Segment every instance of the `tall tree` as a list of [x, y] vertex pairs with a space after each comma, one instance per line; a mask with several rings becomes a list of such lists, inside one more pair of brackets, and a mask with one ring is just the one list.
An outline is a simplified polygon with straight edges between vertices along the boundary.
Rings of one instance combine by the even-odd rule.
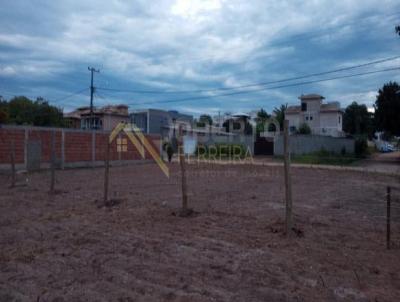
[[33, 102], [31, 100], [24, 96], [18, 96], [11, 99], [8, 104], [9, 115], [9, 119], [10, 123], [21, 125], [22, 124], [33, 124], [34, 114], [35, 116], [35, 110]]
[[368, 110], [367, 106], [363, 104], [359, 104], [356, 102], [352, 102], [345, 110], [343, 117], [343, 130], [347, 133], [354, 135], [373, 135], [373, 121], [372, 114]]
[[375, 122], [377, 130], [384, 131], [392, 135], [400, 135], [400, 86], [395, 82], [389, 82], [383, 86], [383, 88], [379, 90], [374, 107], [375, 107]]
[[396, 34], [397, 33], [400, 37], [400, 25], [399, 25], [395, 27]]
[[277, 106], [273, 111], [273, 112], [277, 121], [279, 122], [281, 132], [283, 130], [285, 117], [285, 112], [288, 106], [287, 104], [282, 104], [279, 108]]
[[38, 97], [36, 101], [34, 103], [35, 109], [35, 113], [34, 117], [33, 124], [37, 126], [63, 126], [63, 115], [62, 110], [56, 107], [50, 105], [47, 101], [40, 97]]
[[257, 119], [260, 121], [266, 121], [270, 116], [262, 107], [257, 113]]
[[256, 120], [256, 133], [257, 135], [266, 130], [265, 128], [264, 130], [264, 125], [267, 120], [270, 116], [262, 107], [257, 113]]
[[[6, 112], [6, 119], [5, 123], [10, 123], [20, 125], [25, 124], [29, 125], [42, 126], [52, 126], [59, 127], [64, 125], [62, 109], [52, 106], [46, 101], [42, 98], [37, 98], [37, 100], [33, 101], [24, 96], [13, 97], [9, 102], [1, 102], [0, 110]], [[1, 107], [6, 108], [1, 110]], [[4, 113], [2, 116], [4, 117]]]

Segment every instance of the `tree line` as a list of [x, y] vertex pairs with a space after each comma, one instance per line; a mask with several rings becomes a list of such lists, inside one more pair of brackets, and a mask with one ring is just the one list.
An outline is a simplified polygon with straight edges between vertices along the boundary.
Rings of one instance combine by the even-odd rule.
[[36, 100], [32, 100], [24, 96], [18, 96], [14, 97], [8, 101], [0, 96], [0, 124], [32, 125], [37, 126], [60, 127], [65, 126], [62, 109], [51, 105], [46, 100], [39, 96]]
[[[373, 112], [370, 112], [365, 104], [354, 101], [344, 109], [343, 120], [343, 131], [348, 134], [357, 137], [373, 138], [375, 132], [384, 132], [384, 136], [388, 138], [394, 136], [400, 136], [400, 87], [398, 83], [394, 82], [389, 82], [382, 87], [377, 93], [376, 99], [373, 108]], [[255, 119], [256, 125], [256, 134], [258, 135], [265, 131], [273, 131], [277, 129], [264, 129], [265, 122], [272, 116], [277, 120], [282, 132], [285, 115], [285, 111], [288, 106], [284, 104], [279, 107], [277, 107], [269, 114], [266, 110], [262, 108], [258, 111]], [[211, 116], [206, 114], [200, 116], [197, 122], [197, 126], [212, 125], [213, 121]], [[307, 124], [303, 124], [297, 131], [301, 134], [310, 134], [311, 130]], [[227, 127], [228, 123], [226, 121], [222, 127]], [[268, 127], [275, 127], [271, 123]]]
[[379, 89], [375, 102], [373, 106], [375, 112], [369, 112], [366, 105], [355, 102], [351, 103], [345, 110], [343, 118], [343, 131], [350, 134], [358, 136], [363, 135], [372, 138], [375, 132], [384, 132], [386, 137], [396, 136], [400, 136], [400, 86], [395, 82], [389, 82]]

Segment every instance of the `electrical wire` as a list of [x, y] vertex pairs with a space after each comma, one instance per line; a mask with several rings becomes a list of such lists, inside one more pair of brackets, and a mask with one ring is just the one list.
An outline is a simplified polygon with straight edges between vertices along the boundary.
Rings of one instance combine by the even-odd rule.
[[394, 68], [390, 68], [379, 70], [348, 75], [344, 75], [340, 76], [323, 79], [308, 81], [300, 82], [289, 84], [282, 85], [269, 87], [265, 87], [257, 89], [228, 93], [209, 96], [202, 96], [183, 99], [173, 100], [155, 101], [136, 103], [127, 103], [127, 105], [138, 105], [157, 104], [172, 103], [185, 102], [197, 100], [207, 99], [237, 95], [246, 94], [262, 91], [277, 89], [282, 88], [300, 86], [310, 84], [323, 82], [335, 80], [360, 76], [373, 74], [391, 71], [399, 70], [400, 67], [396, 67]]
[[59, 98], [54, 100], [51, 101], [53, 102], [59, 102], [67, 99], [82, 93], [87, 90], [88, 90], [88, 88], [84, 88], [84, 89], [79, 90], [68, 95], [64, 97]]
[[262, 82], [243, 85], [231, 87], [224, 87], [208, 89], [196, 90], [178, 90], [174, 91], [164, 90], [140, 90], [122, 89], [114, 88], [98, 87], [95, 89], [109, 91], [129, 93], [148, 94], [163, 94], [186, 93], [200, 93], [220, 91], [226, 91], [247, 88], [262, 86], [297, 80], [312, 77], [330, 74], [364, 67], [382, 63], [392, 61], [400, 58], [400, 56], [393, 56], [395, 57], [390, 57], [347, 67], [316, 73], [283, 79], [272, 81]]

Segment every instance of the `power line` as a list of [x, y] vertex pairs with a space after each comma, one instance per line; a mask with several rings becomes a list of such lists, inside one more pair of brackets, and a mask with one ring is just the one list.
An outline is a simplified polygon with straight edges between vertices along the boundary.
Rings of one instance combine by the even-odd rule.
[[48, 100], [54, 102], [59, 102], [65, 100], [74, 96], [82, 93], [88, 89], [89, 88], [85, 88], [80, 90], [79, 90], [68, 95], [64, 97], [58, 99], [52, 100]]
[[317, 73], [309, 74], [301, 76], [293, 77], [279, 80], [255, 83], [250, 84], [231, 87], [225, 87], [209, 89], [199, 90], [182, 90], [172, 91], [164, 90], [166, 91], [143, 90], [139, 90], [121, 89], [113, 88], [97, 87], [98, 90], [112, 91], [117, 92], [127, 93], [148, 94], [164, 94], [187, 93], [199, 93], [221, 91], [226, 91], [254, 87], [280, 83], [284, 82], [297, 80], [302, 79], [329, 74], [360, 68], [377, 64], [395, 60], [400, 58], [400, 56], [395, 56], [360, 64], [351, 66]]
[[308, 81], [282, 85], [262, 88], [245, 91], [241, 91], [229, 93], [210, 96], [202, 96], [176, 100], [155, 101], [138, 103], [129, 103], [126, 105], [143, 105], [150, 104], [169, 103], [184, 102], [196, 100], [207, 99], [219, 97], [231, 96], [236, 95], [245, 94], [262, 91], [282, 88], [299, 86], [316, 83], [330, 81], [334, 80], [354, 77], [373, 74], [385, 72], [390, 71], [399, 70], [400, 67], [396, 67], [394, 68], [390, 68], [379, 70], [373, 71], [354, 74], [349, 75], [345, 75], [324, 79]]

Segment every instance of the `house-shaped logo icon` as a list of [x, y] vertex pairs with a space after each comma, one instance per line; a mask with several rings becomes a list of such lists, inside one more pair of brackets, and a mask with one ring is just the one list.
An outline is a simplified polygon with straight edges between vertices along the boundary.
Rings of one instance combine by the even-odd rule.
[[[162, 159], [160, 155], [154, 147], [150, 142], [143, 134], [137, 126], [133, 124], [119, 123], [112, 131], [109, 137], [109, 143], [111, 144], [118, 135], [119, 133], [124, 132], [128, 138], [134, 146], [138, 151], [143, 159], [145, 158], [145, 149], [158, 165], [164, 174], [169, 178], [169, 169]], [[127, 152], [128, 143], [126, 138], [117, 138], [117, 152]]]

